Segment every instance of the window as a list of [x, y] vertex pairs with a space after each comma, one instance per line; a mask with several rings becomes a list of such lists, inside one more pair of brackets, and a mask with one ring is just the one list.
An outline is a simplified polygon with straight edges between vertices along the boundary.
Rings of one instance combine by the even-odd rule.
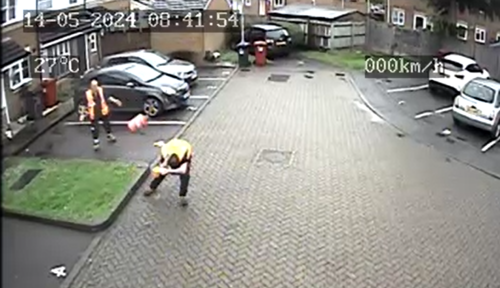
[[395, 24], [393, 25], [404, 26], [405, 20], [405, 11], [402, 9], [394, 8], [392, 11], [392, 23]]
[[472, 81], [468, 83], [464, 89], [463, 93], [467, 96], [480, 101], [488, 103], [493, 103], [495, 99], [495, 97], [496, 91], [493, 89], [487, 86], [477, 82], [473, 81]]
[[52, 0], [37, 0], [38, 2], [38, 10], [42, 10], [51, 9], [52, 7]]
[[486, 30], [482, 28], [476, 27], [475, 30], [475, 41], [479, 43], [485, 43], [486, 41]]
[[76, 4], [77, 2], [77, 0], [69, 0], [69, 4]]
[[2, 24], [4, 24], [10, 22], [16, 18], [15, 11], [15, 5], [16, 0], [2, 0], [2, 15], [1, 20], [2, 18]]
[[90, 51], [91, 52], [97, 52], [98, 48], [97, 41], [97, 33], [92, 33], [88, 35], [88, 43]]
[[245, 0], [245, 6], [251, 6], [251, 0]]
[[472, 73], [483, 73], [483, 69], [477, 64], [471, 64], [467, 66], [465, 70]]
[[285, 4], [286, 0], [274, 0], [273, 5], [276, 8], [285, 6], [286, 2]]
[[25, 84], [31, 81], [30, 72], [30, 68], [28, 58], [26, 58], [14, 64], [8, 70], [10, 82], [10, 89], [15, 90], [19, 88]]
[[467, 40], [468, 36], [468, 28], [467, 24], [463, 23], [457, 23], [456, 27], [457, 31], [457, 37], [462, 40]]
[[[50, 47], [42, 51], [41, 50], [41, 54], [50, 57], [71, 57], [71, 42], [69, 41], [67, 42], [63, 42]], [[64, 64], [63, 65], [64, 61], [57, 61], [53, 67], [49, 69], [49, 67], [45, 67], [44, 71], [50, 71], [50, 75], [44, 75], [44, 78], [56, 78], [64, 76], [69, 72], [69, 66]]]
[[414, 14], [413, 25], [413, 29], [416, 30], [422, 30], [427, 29], [427, 19], [426, 17], [422, 15], [416, 14], [415, 16]]
[[123, 79], [120, 78], [122, 77], [117, 77], [110, 75], [101, 75], [97, 77], [97, 81], [98, 81], [100, 85], [111, 85], [115, 86], [116, 85], [121, 86], [125, 86], [127, 83], [127, 81]]

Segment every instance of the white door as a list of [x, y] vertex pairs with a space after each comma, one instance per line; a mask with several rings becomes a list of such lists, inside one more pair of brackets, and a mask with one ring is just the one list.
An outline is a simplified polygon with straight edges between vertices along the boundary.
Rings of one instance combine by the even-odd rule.
[[266, 0], [259, 0], [259, 15], [261, 16], [265, 16], [266, 14]]

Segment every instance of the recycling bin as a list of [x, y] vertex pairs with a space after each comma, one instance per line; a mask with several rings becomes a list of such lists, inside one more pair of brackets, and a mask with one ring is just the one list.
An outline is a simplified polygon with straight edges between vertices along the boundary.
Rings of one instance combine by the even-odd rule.
[[246, 42], [239, 42], [241, 43], [237, 44], [236, 48], [238, 55], [238, 63], [240, 67], [249, 67], [251, 63], [250, 64], [249, 57], [249, 50], [250, 44]]

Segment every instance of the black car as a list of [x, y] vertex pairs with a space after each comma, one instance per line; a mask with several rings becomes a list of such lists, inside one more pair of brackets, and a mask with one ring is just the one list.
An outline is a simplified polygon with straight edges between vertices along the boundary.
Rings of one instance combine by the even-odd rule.
[[75, 103], [79, 106], [83, 103], [84, 91], [88, 88], [91, 81], [95, 79], [104, 90], [105, 96], [112, 96], [122, 101], [122, 107], [114, 107], [114, 111], [131, 112], [143, 112], [151, 117], [156, 117], [166, 110], [176, 108], [186, 107], [190, 94], [189, 86], [185, 81], [168, 76], [148, 66], [135, 63], [126, 63], [92, 70], [83, 76], [81, 83], [80, 90], [76, 95]]
[[[277, 24], [256, 24], [246, 29], [245, 34], [245, 42], [253, 43], [256, 41], [263, 41], [267, 42], [268, 46], [268, 50], [267, 54], [271, 57], [278, 56], [285, 56], [289, 54], [292, 40], [289, 33], [287, 29]], [[254, 52], [254, 48], [255, 47], [251, 46], [249, 51], [253, 56]]]

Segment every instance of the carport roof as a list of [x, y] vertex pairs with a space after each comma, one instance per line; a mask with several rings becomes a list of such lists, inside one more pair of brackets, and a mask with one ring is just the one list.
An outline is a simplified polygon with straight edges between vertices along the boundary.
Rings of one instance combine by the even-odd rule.
[[30, 52], [29, 52], [22, 47], [16, 42], [10, 38], [3, 38], [2, 41], [2, 53], [1, 66], [3, 67], [12, 63], [30, 54]]
[[344, 9], [340, 8], [330, 7], [302, 4], [294, 4], [290, 5], [287, 5], [283, 7], [269, 12], [269, 15], [274, 16], [278, 16], [303, 18], [307, 18], [324, 19], [332, 21], [343, 16], [358, 12], [356, 9]]

